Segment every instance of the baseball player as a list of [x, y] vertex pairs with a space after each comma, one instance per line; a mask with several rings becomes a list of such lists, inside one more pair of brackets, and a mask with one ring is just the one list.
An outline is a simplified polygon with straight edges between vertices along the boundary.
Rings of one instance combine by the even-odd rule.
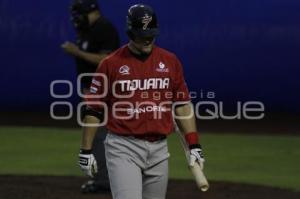
[[[204, 160], [201, 147], [198, 141], [198, 135], [193, 111], [190, 100], [187, 86], [184, 79], [181, 63], [174, 54], [154, 45], [155, 39], [159, 35], [158, 21], [155, 13], [149, 5], [138, 4], [129, 8], [127, 19], [127, 34], [129, 38], [129, 43], [108, 56], [97, 69], [97, 73], [102, 74], [94, 77], [90, 90], [90, 94], [86, 96], [87, 106], [85, 113], [82, 141], [79, 156], [79, 165], [84, 173], [91, 176], [95, 175], [97, 163], [91, 151], [92, 143], [96, 133], [96, 125], [107, 120], [107, 127], [109, 131], [104, 144], [110, 183], [113, 199], [164, 199], [166, 194], [168, 178], [168, 160], [169, 156], [166, 137], [173, 131], [173, 114], [180, 129], [184, 134], [190, 150], [190, 164], [197, 162], [203, 167]], [[100, 114], [102, 109], [106, 110], [104, 116]]]
[[[77, 35], [77, 44], [67, 41], [62, 46], [63, 50], [74, 57], [76, 61], [78, 75], [86, 73], [94, 73], [99, 63], [110, 53], [118, 48], [119, 48], [119, 39], [117, 31], [108, 19], [101, 15], [97, 0], [73, 0], [71, 6], [71, 20], [75, 28]], [[98, 167], [99, 171], [93, 179], [89, 180], [81, 186], [81, 191], [84, 193], [109, 192], [109, 183], [105, 159], [104, 146], [103, 142], [106, 136], [106, 128], [103, 127], [98, 129], [100, 131], [93, 143], [93, 153], [99, 163]], [[88, 92], [92, 81], [92, 76], [84, 76], [81, 80], [81, 89], [83, 93]]]

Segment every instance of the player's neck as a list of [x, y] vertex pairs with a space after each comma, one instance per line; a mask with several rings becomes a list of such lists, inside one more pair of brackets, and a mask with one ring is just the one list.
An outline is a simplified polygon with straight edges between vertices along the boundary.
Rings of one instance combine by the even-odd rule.
[[153, 49], [153, 48], [152, 46], [151, 52], [147, 53], [140, 50], [134, 43], [130, 41], [128, 44], [128, 47], [131, 52], [137, 55], [150, 55], [152, 53]]
[[128, 47], [129, 51], [133, 56], [142, 61], [145, 61], [151, 54], [153, 50], [152, 48], [152, 51], [149, 53], [144, 53], [140, 51], [130, 42], [129, 41]]

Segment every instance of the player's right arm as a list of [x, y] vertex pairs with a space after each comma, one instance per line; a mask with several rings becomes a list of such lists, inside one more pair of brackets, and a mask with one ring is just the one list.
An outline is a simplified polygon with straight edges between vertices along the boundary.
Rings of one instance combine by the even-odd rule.
[[87, 175], [91, 177], [95, 177], [94, 176], [97, 172], [97, 163], [95, 158], [92, 152], [92, 147], [95, 136], [102, 116], [101, 112], [92, 109], [91, 107], [87, 106], [85, 112], [84, 110], [85, 117], [84, 115], [83, 125], [84, 123], [80, 149], [79, 158], [79, 165], [82, 171]]
[[92, 148], [92, 144], [98, 127], [95, 126], [100, 123], [100, 119], [95, 116], [89, 115], [85, 115], [83, 122], [85, 126], [84, 125], [83, 130], [81, 142], [81, 149], [86, 150], [91, 150]]
[[[92, 153], [92, 147], [95, 136], [100, 122], [103, 121], [104, 116], [103, 115], [103, 107], [101, 102], [106, 102], [107, 96], [100, 98], [101, 95], [105, 89], [104, 89], [107, 85], [102, 77], [97, 75], [93, 78], [91, 86], [90, 93], [85, 96], [86, 107], [83, 112], [84, 116], [83, 124], [83, 131], [82, 135], [80, 151], [79, 156], [79, 165], [82, 171], [87, 175], [93, 177], [97, 171], [97, 163], [93, 154]], [[106, 74], [106, 66], [103, 62], [98, 68], [97, 73]]]
[[[96, 174], [97, 170], [97, 163], [95, 158], [93, 154], [92, 153], [92, 145], [95, 135], [97, 131], [97, 127], [95, 127], [95, 125], [99, 123], [100, 121], [97, 117], [89, 115], [84, 116], [84, 124], [81, 143], [80, 151], [79, 156], [79, 162], [78, 162], [81, 169], [85, 174], [91, 177], [92, 177]], [[89, 126], [93, 124], [94, 126]]]

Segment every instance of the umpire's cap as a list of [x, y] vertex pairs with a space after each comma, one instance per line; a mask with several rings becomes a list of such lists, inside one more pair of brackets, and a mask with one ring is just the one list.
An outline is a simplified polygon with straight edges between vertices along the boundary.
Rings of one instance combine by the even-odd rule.
[[154, 11], [150, 6], [142, 4], [138, 4], [131, 6], [128, 11], [127, 20], [127, 27], [126, 31], [128, 35], [131, 39], [137, 36], [140, 37], [154, 37], [159, 35], [159, 28], [157, 19], [156, 15]]
[[82, 14], [87, 14], [95, 10], [99, 10], [99, 8], [97, 0], [74, 0], [71, 6], [71, 11], [74, 12]]

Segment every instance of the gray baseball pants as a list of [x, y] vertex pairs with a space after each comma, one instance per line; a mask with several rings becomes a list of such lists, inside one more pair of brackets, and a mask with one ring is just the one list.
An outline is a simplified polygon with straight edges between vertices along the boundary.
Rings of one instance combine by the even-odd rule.
[[106, 127], [100, 127], [97, 132], [93, 143], [93, 149], [92, 151], [94, 155], [97, 162], [98, 169], [97, 173], [93, 179], [94, 180], [96, 185], [109, 189], [110, 185], [109, 186], [108, 170], [107, 172], [105, 153], [104, 144], [104, 140], [105, 140], [107, 135], [107, 131]]
[[165, 199], [168, 180], [168, 160], [169, 154], [166, 139], [154, 142], [150, 142], [132, 137], [119, 136], [108, 132], [105, 142], [105, 152], [110, 183], [112, 194], [114, 199]]

